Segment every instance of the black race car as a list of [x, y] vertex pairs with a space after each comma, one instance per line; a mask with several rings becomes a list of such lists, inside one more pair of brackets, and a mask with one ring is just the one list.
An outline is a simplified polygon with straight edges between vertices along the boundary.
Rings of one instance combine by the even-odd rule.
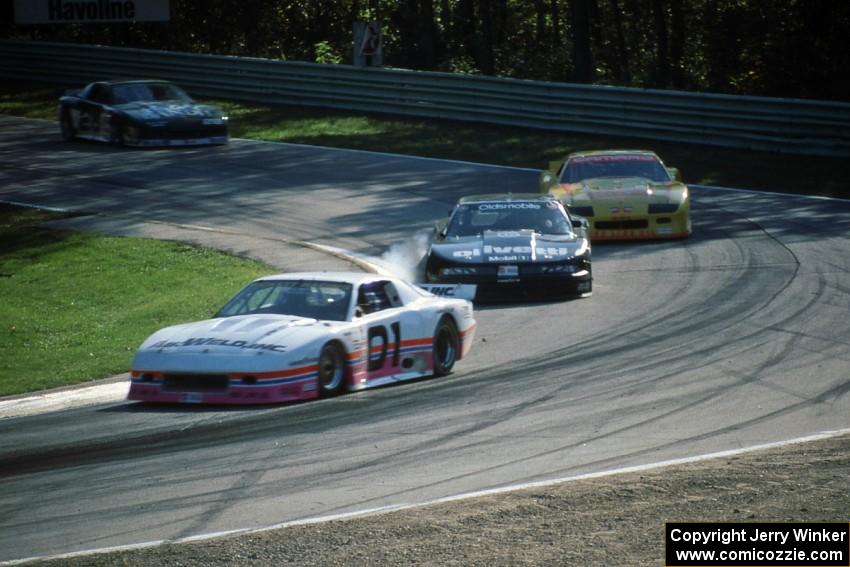
[[468, 197], [460, 200], [446, 221], [437, 224], [426, 262], [426, 280], [431, 283], [477, 284], [476, 299], [516, 299], [532, 297], [586, 297], [592, 294], [591, 248], [587, 235], [588, 221], [582, 217], [571, 215], [554, 196], [536, 194], [502, 194]]
[[227, 117], [216, 107], [197, 104], [180, 88], [170, 82], [154, 80], [135, 80], [131, 81], [105, 81], [92, 83], [78, 91], [68, 91], [59, 101], [58, 116], [63, 137], [67, 142], [79, 138], [103, 141], [130, 146], [177, 146], [211, 144], [226, 144], [228, 140]]

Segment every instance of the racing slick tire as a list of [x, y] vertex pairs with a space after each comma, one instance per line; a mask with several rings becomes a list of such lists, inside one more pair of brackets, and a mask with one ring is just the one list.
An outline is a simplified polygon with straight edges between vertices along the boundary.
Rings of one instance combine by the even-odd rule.
[[110, 134], [109, 139], [111, 143], [117, 146], [122, 147], [126, 145], [125, 138], [124, 128], [119, 125], [112, 125], [110, 129]]
[[338, 343], [331, 342], [324, 345], [320, 354], [318, 364], [318, 388], [320, 397], [329, 397], [337, 395], [342, 391], [345, 380], [346, 363], [344, 351]]
[[435, 329], [433, 341], [433, 358], [434, 376], [439, 377], [444, 376], [450, 373], [456, 361], [459, 350], [459, 335], [456, 326], [451, 318], [447, 317], [442, 317]]
[[66, 110], [61, 113], [60, 124], [61, 133], [63, 140], [67, 142], [73, 141], [76, 139], [77, 135], [76, 129], [74, 127], [69, 114]]
[[593, 281], [592, 274], [590, 278], [583, 286], [582, 284], [581, 288], [575, 294], [575, 298], [588, 298], [592, 296]]

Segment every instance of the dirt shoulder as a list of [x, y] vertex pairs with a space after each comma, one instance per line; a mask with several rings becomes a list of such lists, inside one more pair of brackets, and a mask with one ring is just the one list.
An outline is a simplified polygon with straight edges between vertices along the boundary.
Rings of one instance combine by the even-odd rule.
[[663, 524], [668, 521], [708, 521], [755, 522], [850, 521], [850, 434], [823, 440], [641, 472], [615, 475], [359, 518], [290, 527], [272, 531], [192, 543], [165, 545], [147, 549], [38, 562], [42, 565], [85, 566], [186, 566], [276, 565], [321, 566], [378, 565], [489, 566], [498, 565], [663, 565]]

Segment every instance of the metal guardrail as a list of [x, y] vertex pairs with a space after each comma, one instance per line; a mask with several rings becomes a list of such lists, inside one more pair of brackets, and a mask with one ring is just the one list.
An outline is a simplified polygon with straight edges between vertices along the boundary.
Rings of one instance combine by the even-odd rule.
[[438, 118], [565, 131], [787, 153], [850, 157], [850, 103], [740, 96], [546, 82], [443, 73], [320, 64], [87, 45], [2, 40], [0, 44], [0, 78], [46, 82], [77, 87], [92, 81], [123, 77], [173, 80], [195, 95], [262, 103], [298, 105]]

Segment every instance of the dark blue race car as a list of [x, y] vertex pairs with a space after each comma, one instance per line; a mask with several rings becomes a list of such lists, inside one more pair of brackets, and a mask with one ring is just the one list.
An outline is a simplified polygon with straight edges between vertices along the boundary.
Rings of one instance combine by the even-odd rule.
[[119, 145], [148, 147], [214, 144], [226, 144], [228, 140], [227, 117], [215, 106], [197, 104], [181, 89], [172, 83], [156, 80], [133, 80], [129, 81], [107, 81], [95, 82], [78, 91], [69, 91], [59, 101], [58, 116], [63, 137], [67, 142], [78, 138], [110, 142]]
[[550, 195], [528, 194], [501, 194], [469, 197], [460, 200], [447, 220], [437, 224], [426, 264], [426, 281], [433, 284], [475, 284], [477, 288], [475, 299], [522, 299], [534, 297], [588, 297], [592, 292], [591, 246], [587, 236], [587, 219], [569, 213], [557, 199]]

